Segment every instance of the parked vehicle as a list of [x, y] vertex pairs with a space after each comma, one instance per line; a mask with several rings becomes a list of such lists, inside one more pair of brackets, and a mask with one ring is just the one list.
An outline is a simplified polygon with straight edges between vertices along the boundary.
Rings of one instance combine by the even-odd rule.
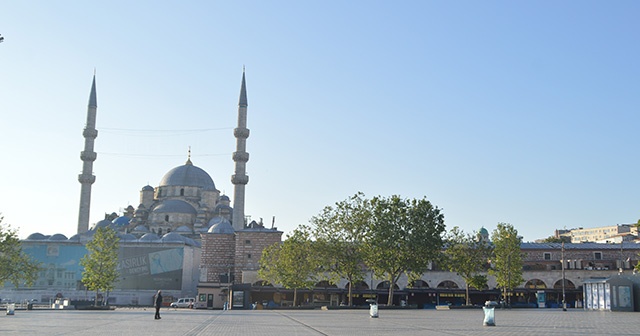
[[170, 304], [171, 307], [176, 308], [193, 308], [194, 302], [195, 302], [195, 298], [179, 298], [178, 300]]

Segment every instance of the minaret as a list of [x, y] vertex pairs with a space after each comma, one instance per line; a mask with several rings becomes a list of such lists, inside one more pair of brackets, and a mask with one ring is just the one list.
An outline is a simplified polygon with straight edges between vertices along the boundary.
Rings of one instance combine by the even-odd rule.
[[249, 153], [246, 152], [246, 140], [249, 136], [249, 129], [246, 128], [247, 120], [247, 102], [245, 78], [245, 73], [243, 68], [241, 88], [238, 109], [238, 126], [234, 130], [234, 135], [237, 139], [236, 150], [233, 154], [233, 160], [235, 163], [235, 174], [231, 176], [231, 180], [234, 185], [234, 200], [232, 222], [234, 230], [238, 231], [244, 229], [244, 218], [245, 186], [248, 182], [248, 177], [246, 174], [246, 164], [249, 159]]
[[88, 231], [91, 195], [91, 185], [96, 181], [92, 171], [93, 163], [97, 159], [97, 154], [94, 150], [94, 142], [98, 133], [95, 127], [96, 123], [97, 101], [96, 95], [95, 74], [94, 73], [87, 113], [87, 119], [83, 134], [85, 141], [84, 151], [82, 151], [80, 157], [83, 162], [83, 167], [82, 172], [78, 177], [81, 187], [79, 214], [78, 227], [77, 233], [80, 234]]

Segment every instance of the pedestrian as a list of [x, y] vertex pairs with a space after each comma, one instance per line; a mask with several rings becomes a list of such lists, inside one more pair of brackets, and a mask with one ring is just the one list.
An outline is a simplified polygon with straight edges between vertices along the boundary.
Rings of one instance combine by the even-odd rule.
[[161, 294], [161, 290], [158, 290], [158, 291], [155, 297], [155, 319], [161, 319], [160, 314], [160, 309], [162, 305], [163, 299], [162, 295]]

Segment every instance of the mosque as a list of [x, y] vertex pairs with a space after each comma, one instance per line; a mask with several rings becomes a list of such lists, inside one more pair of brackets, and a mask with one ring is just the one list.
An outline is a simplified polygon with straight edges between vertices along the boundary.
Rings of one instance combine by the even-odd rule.
[[112, 305], [150, 305], [154, 292], [162, 288], [167, 302], [180, 297], [196, 297], [199, 308], [221, 308], [233, 300], [233, 306], [241, 308], [249, 305], [249, 288], [243, 284], [257, 281], [258, 261], [264, 248], [281, 241], [282, 233], [274, 227], [266, 228], [262, 222], [248, 221], [244, 213], [245, 186], [249, 180], [245, 169], [250, 156], [246, 151], [246, 143], [249, 133], [247, 126], [247, 99], [245, 75], [243, 71], [238, 109], [238, 124], [233, 133], [236, 139], [236, 150], [232, 156], [236, 168], [230, 179], [235, 187], [233, 208], [229, 196], [220, 193], [210, 175], [203, 169], [193, 164], [190, 153], [185, 163], [168, 171], [156, 187], [145, 185], [140, 192], [140, 204], [135, 208], [129, 205], [120, 216], [115, 213], [89, 227], [89, 215], [92, 184], [97, 180], [93, 173], [93, 163], [98, 158], [93, 146], [99, 133], [96, 128], [97, 100], [95, 74], [92, 83], [87, 112], [87, 120], [83, 135], [86, 144], [80, 156], [84, 166], [78, 178], [81, 188], [77, 233], [68, 239], [64, 234], [45, 235], [35, 232], [22, 241], [23, 251], [44, 265], [34, 286], [14, 288], [7, 284], [0, 291], [1, 297], [13, 297], [16, 301], [30, 299], [46, 302], [58, 297], [68, 298], [71, 302], [85, 300], [93, 296], [84, 289], [79, 261], [87, 252], [85, 246], [98, 228], [107, 227], [115, 229], [120, 239], [118, 269], [120, 276], [115, 289], [104, 298]]

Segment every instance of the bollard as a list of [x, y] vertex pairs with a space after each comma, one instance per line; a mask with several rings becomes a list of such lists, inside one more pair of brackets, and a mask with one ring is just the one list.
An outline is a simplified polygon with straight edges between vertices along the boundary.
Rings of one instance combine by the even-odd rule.
[[492, 307], [483, 307], [484, 314], [484, 318], [483, 325], [486, 326], [495, 326], [495, 319], [494, 308]]

